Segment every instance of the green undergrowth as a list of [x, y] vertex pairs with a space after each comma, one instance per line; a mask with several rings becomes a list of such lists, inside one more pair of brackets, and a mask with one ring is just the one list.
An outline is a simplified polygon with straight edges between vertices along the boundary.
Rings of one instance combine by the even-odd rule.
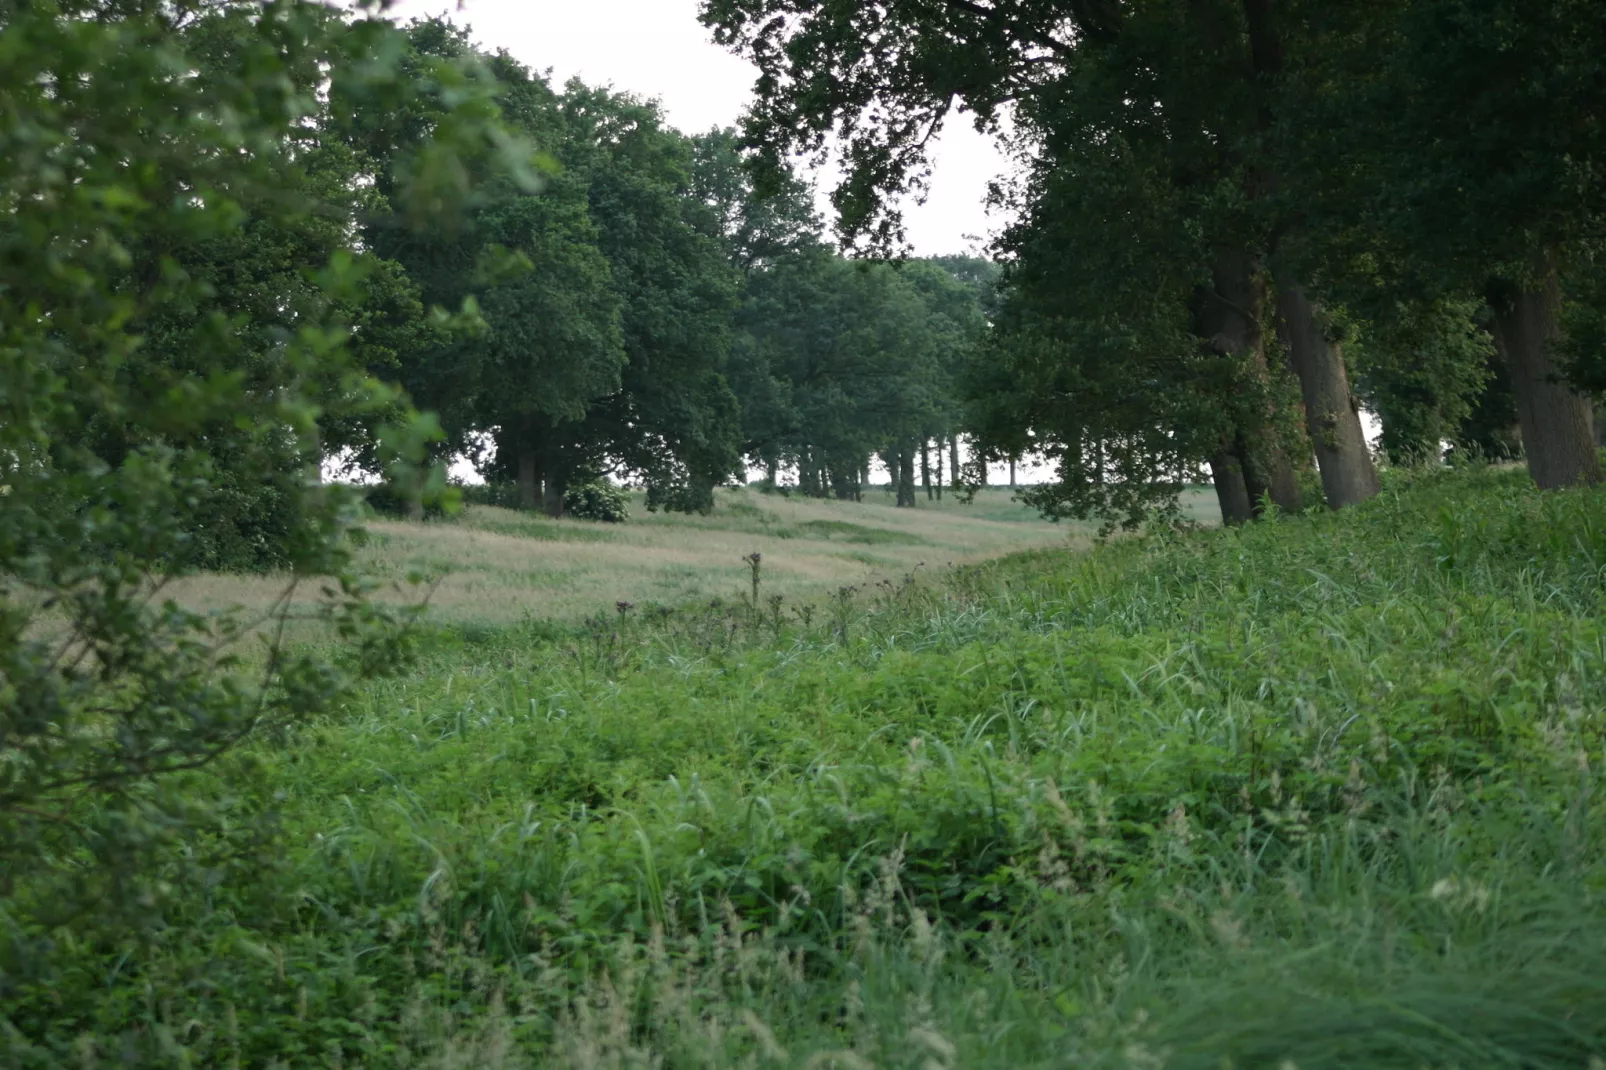
[[270, 863], [217, 863], [206, 885], [174, 889], [164, 931], [138, 944], [86, 921], [67, 931], [7, 930], [12, 949], [49, 940], [48, 965], [8, 975], [0, 1004], [0, 1051], [11, 1065], [743, 1067], [1595, 1067], [1606, 1065], [1606, 827], [1596, 793], [1606, 738], [1606, 491], [1536, 493], [1519, 473], [1477, 471], [1401, 477], [1366, 507], [1230, 529], [1120, 540], [1087, 553], [1043, 552], [854, 592], [792, 611], [765, 600], [643, 612], [624, 605], [578, 629], [540, 624], [442, 639], [411, 676], [372, 688], [348, 710], [194, 776], [194, 789], [281, 814], [282, 834]]

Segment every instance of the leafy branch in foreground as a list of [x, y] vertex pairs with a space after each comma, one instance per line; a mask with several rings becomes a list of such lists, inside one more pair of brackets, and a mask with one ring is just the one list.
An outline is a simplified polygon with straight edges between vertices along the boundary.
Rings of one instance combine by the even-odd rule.
[[[413, 609], [386, 608], [352, 567], [351, 540], [359, 507], [350, 490], [321, 484], [322, 427], [370, 426], [373, 453], [414, 496], [439, 493], [444, 477], [418, 465], [439, 429], [363, 370], [352, 326], [387, 268], [350, 245], [362, 166], [325, 135], [333, 109], [385, 107], [427, 93], [443, 101], [421, 150], [399, 163], [398, 198], [417, 214], [439, 217], [472, 192], [451, 161], [478, 156], [518, 173], [527, 150], [501, 132], [490, 90], [442, 64], [430, 80], [405, 76], [390, 63], [391, 24], [306, 2], [117, 4], [71, 1], [0, 14], [0, 294], [0, 889], [0, 990], [43, 965], [55, 926], [93, 916], [112, 932], [156, 922], [172, 887], [216, 867], [261, 859], [268, 811], [245, 777], [204, 790], [187, 774], [226, 757], [245, 737], [331, 707], [357, 680], [392, 671], [409, 657]], [[287, 574], [282, 595], [261, 615], [186, 610], [172, 583], [208, 559], [203, 543], [242, 492], [274, 505], [272, 561]], [[341, 639], [333, 654], [303, 649], [293, 641], [311, 625]]]

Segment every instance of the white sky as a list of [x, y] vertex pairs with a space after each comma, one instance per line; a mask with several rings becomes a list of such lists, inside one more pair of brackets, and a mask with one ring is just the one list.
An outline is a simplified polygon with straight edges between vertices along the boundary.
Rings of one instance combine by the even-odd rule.
[[[712, 43], [705, 28], [698, 22], [696, 0], [400, 0], [392, 8], [392, 16], [402, 19], [446, 13], [458, 24], [470, 26], [475, 42], [490, 50], [503, 49], [536, 70], [551, 70], [558, 84], [572, 76], [660, 100], [670, 123], [688, 133], [699, 133], [716, 126], [734, 126], [750, 98], [756, 68]], [[982, 206], [988, 182], [1004, 169], [1006, 162], [987, 137], [977, 134], [963, 117], [954, 117], [938, 141], [930, 192], [925, 204], [904, 206], [909, 241], [918, 256], [969, 251], [996, 228]]]

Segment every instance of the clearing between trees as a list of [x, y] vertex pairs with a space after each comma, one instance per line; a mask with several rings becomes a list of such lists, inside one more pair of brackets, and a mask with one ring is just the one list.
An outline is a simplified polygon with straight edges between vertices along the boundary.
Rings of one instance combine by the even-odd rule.
[[[454, 518], [417, 523], [389, 520], [371, 521], [369, 545], [359, 554], [359, 564], [369, 576], [398, 581], [415, 569], [436, 582], [430, 598], [430, 618], [440, 623], [499, 626], [528, 619], [573, 620], [598, 612], [612, 614], [618, 601], [642, 608], [739, 597], [749, 590], [744, 555], [760, 552], [764, 597], [783, 596], [787, 615], [798, 599], [816, 599], [845, 585], [858, 586], [901, 577], [913, 570], [971, 563], [1022, 549], [1089, 545], [1096, 528], [1089, 523], [1048, 523], [1005, 488], [983, 489], [972, 504], [922, 499], [917, 509], [896, 509], [889, 489], [873, 486], [859, 502], [760, 493], [747, 489], [719, 489], [711, 515], [647, 512], [640, 493], [631, 495], [629, 521], [606, 524], [472, 504]], [[193, 608], [244, 607], [262, 611], [285, 589], [285, 577], [274, 574], [213, 574], [179, 579], [171, 588], [180, 601]], [[1185, 505], [1203, 523], [1217, 522], [1210, 490], [1188, 492]]]

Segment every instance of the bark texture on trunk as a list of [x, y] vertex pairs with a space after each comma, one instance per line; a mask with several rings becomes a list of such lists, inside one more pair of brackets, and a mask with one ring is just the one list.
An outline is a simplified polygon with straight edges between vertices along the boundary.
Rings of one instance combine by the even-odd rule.
[[1229, 451], [1223, 450], [1209, 460], [1224, 526], [1236, 526], [1243, 525], [1253, 518], [1253, 508], [1240, 459]]
[[1509, 368], [1530, 475], [1541, 489], [1600, 483], [1603, 473], [1594, 441], [1592, 402], [1561, 382], [1551, 349], [1557, 336], [1561, 300], [1558, 273], [1553, 263], [1546, 263], [1539, 283], [1496, 302], [1493, 335], [1500, 354]]
[[541, 508], [541, 478], [539, 458], [534, 449], [527, 449], [520, 452], [517, 459], [517, 484], [520, 506], [524, 509], [532, 511]]
[[1311, 301], [1303, 288], [1292, 278], [1280, 275], [1277, 281], [1277, 311], [1291, 363], [1301, 387], [1307, 425], [1328, 506], [1339, 509], [1366, 501], [1380, 492], [1379, 480], [1364, 434], [1340, 346], [1325, 335], [1318, 306]]
[[920, 456], [921, 478], [927, 501], [934, 499], [931, 471], [929, 441], [923, 439], [920, 448]]

